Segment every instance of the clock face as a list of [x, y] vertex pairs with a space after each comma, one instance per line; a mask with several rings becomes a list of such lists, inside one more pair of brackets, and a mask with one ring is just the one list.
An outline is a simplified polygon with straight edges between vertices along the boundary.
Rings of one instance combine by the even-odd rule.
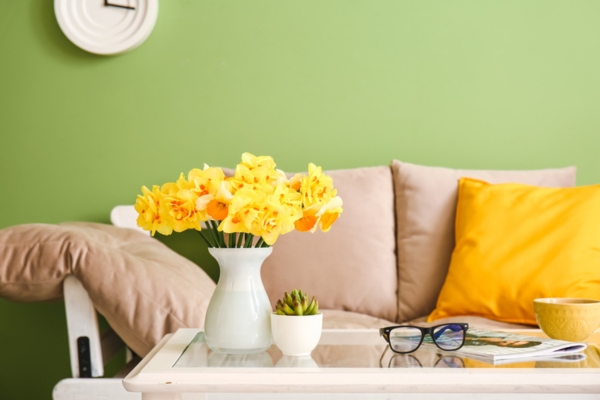
[[121, 53], [132, 49], [143, 43], [150, 34], [155, 24], [158, 13], [158, 0], [54, 0], [54, 6], [55, 12], [60, 28], [70, 41], [82, 49], [92, 53], [104, 55]]

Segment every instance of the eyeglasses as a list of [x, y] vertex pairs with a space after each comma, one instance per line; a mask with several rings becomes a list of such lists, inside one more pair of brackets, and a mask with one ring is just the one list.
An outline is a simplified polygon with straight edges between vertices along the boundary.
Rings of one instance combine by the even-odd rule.
[[[424, 341], [425, 335], [429, 335], [433, 343], [442, 350], [449, 351], [459, 350], [464, 344], [468, 327], [468, 323], [453, 323], [451, 324], [444, 324], [431, 327], [420, 327], [407, 325], [386, 327], [380, 329], [380, 334], [388, 343], [393, 351], [400, 354], [410, 353], [416, 351]], [[427, 339], [426, 342], [431, 343]]]

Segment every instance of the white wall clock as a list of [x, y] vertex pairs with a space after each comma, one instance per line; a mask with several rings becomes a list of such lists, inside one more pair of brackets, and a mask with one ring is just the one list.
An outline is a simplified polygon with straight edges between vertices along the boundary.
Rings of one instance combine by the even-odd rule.
[[143, 43], [153, 30], [158, 14], [158, 0], [54, 0], [54, 9], [59, 26], [69, 40], [82, 49], [95, 54], [108, 55], [121, 53], [133, 49]]

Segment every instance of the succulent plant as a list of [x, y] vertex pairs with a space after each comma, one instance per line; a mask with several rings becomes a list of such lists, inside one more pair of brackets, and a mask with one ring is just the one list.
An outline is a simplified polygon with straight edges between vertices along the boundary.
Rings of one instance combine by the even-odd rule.
[[318, 300], [313, 296], [311, 301], [309, 302], [309, 295], [301, 290], [294, 289], [291, 293], [285, 292], [283, 299], [278, 300], [275, 311], [276, 314], [281, 315], [299, 316], [306, 315], [314, 315], [318, 313]]

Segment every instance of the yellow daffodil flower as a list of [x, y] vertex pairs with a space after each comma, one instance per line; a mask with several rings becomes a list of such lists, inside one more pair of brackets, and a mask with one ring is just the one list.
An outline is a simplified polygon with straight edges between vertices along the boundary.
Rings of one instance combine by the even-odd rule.
[[300, 192], [301, 187], [302, 183], [303, 175], [299, 174], [296, 174], [295, 176], [290, 179], [287, 183], [290, 188], [298, 192]]
[[[208, 246], [223, 245], [222, 232], [230, 234], [243, 233], [261, 237], [260, 244], [274, 245], [279, 236], [293, 230], [314, 232], [317, 228], [327, 232], [343, 211], [343, 203], [333, 186], [333, 179], [322, 172], [322, 168], [311, 163], [308, 167], [308, 175], [297, 174], [289, 180], [283, 171], [277, 169], [274, 160], [268, 156], [256, 156], [250, 153], [244, 153], [233, 177], [226, 177], [221, 169], [204, 165], [203, 170], [195, 168], [189, 171], [187, 178], [182, 172], [176, 182], [168, 182], [159, 187], [154, 185], [151, 190], [144, 186], [136, 199], [135, 208], [139, 215], [137, 221], [138, 226], [154, 234], [158, 232], [165, 235], [190, 229], [201, 230], [200, 221], [220, 221], [211, 241], [205, 236]], [[212, 224], [210, 229], [215, 229], [218, 225]]]
[[342, 211], [342, 207], [343, 203], [340, 197], [336, 196], [327, 203], [320, 206], [317, 203], [310, 207], [303, 209], [303, 216], [295, 222], [295, 226], [298, 231], [304, 232], [308, 231], [313, 232], [319, 227], [323, 232], [328, 232], [332, 225], [337, 219]]
[[265, 156], [257, 157], [249, 153], [242, 154], [242, 162], [237, 165], [234, 176], [230, 180], [234, 192], [243, 188], [250, 188], [256, 191], [261, 191], [269, 194], [273, 192], [274, 188], [281, 180], [281, 176], [275, 168], [276, 164], [271, 157]]
[[227, 217], [223, 220], [219, 226], [219, 230], [228, 233], [241, 232], [246, 233], [250, 233], [257, 222], [261, 206], [264, 202], [266, 197], [265, 193], [252, 190], [248, 188], [243, 188], [235, 193], [229, 205], [228, 213]]
[[170, 235], [173, 231], [171, 227], [168, 223], [164, 215], [164, 211], [161, 212], [163, 196], [158, 185], [154, 185], [151, 192], [146, 186], [142, 186], [142, 195], [138, 195], [134, 207], [138, 213], [137, 224], [139, 227], [145, 230], [151, 231], [152, 237], [157, 231], [164, 235]]
[[308, 176], [303, 177], [301, 184], [300, 191], [302, 195], [303, 206], [306, 208], [310, 207], [316, 204], [320, 205], [325, 204], [331, 200], [332, 198], [336, 196], [337, 192], [333, 187], [333, 182], [332, 178], [322, 173], [322, 168], [310, 163], [308, 171], [309, 172]]
[[182, 232], [188, 229], [200, 230], [200, 216], [196, 208], [196, 199], [197, 197], [192, 191], [184, 189], [178, 191], [174, 194], [164, 196], [164, 205], [167, 210], [169, 217], [169, 221], [172, 227], [175, 232]]
[[252, 170], [253, 169], [258, 169], [275, 170], [276, 165], [272, 157], [268, 156], [260, 156], [258, 157], [250, 153], [246, 152], [243, 153], [241, 158], [242, 160], [241, 164], [247, 167]]
[[343, 204], [342, 200], [338, 195], [328, 202], [325, 206], [321, 208], [320, 212], [318, 213], [319, 219], [318, 223], [320, 228], [323, 232], [329, 231], [332, 225], [337, 219], [343, 210], [342, 208]]
[[259, 223], [251, 233], [257, 236], [261, 236], [268, 245], [272, 245], [280, 235], [287, 233], [293, 230], [295, 221], [299, 219], [302, 215], [300, 208], [300, 194], [283, 184], [278, 186], [273, 194], [267, 197], [266, 201], [262, 206], [262, 215], [260, 216]]
[[224, 180], [219, 187], [218, 191], [214, 194], [211, 193], [203, 195], [196, 200], [196, 208], [201, 215], [202, 220], [206, 220], [210, 217], [214, 220], [224, 220], [228, 214], [228, 207], [233, 197], [231, 190], [231, 186], [229, 182]]
[[187, 188], [199, 197], [209, 194], [214, 194], [219, 190], [221, 183], [225, 178], [222, 169], [215, 167], [210, 167], [205, 164], [203, 170], [198, 169], [196, 168], [189, 171], [187, 181], [183, 180], [188, 184]]
[[316, 215], [317, 210], [314, 206], [313, 208], [308, 208], [303, 210], [303, 214], [302, 217], [295, 221], [294, 225], [297, 230], [301, 232], [307, 232], [309, 231], [314, 232], [314, 228], [316, 228], [319, 219]]

